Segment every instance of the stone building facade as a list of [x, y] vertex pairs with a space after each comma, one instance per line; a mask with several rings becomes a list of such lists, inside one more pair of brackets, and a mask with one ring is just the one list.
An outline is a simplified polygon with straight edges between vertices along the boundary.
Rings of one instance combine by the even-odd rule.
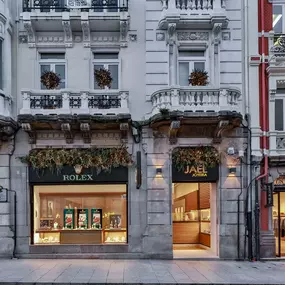
[[[50, 0], [43, 3], [37, 0], [13, 1], [11, 21], [3, 24], [3, 42], [9, 41], [5, 46], [13, 55], [13, 63], [12, 83], [4, 89], [5, 97], [12, 95], [12, 113], [4, 113], [8, 121], [17, 120], [18, 126], [11, 125], [11, 131], [20, 128], [16, 135], [11, 134], [8, 141], [2, 144], [1, 177], [3, 187], [17, 192], [17, 226], [15, 255], [21, 257], [72, 257], [165, 258], [175, 258], [174, 244], [174, 221], [176, 213], [174, 209], [174, 188], [184, 183], [197, 183], [202, 194], [203, 183], [208, 184], [211, 219], [209, 246], [213, 255], [222, 258], [234, 259], [243, 257], [244, 225], [244, 213], [247, 183], [247, 131], [242, 127], [246, 103], [244, 48], [245, 46], [243, 21], [245, 8], [242, 1], [220, 0], [187, 1], [181, 0], [122, 0], [96, 1]], [[76, 220], [79, 211], [73, 202], [67, 202], [58, 216], [53, 212], [59, 202], [49, 197], [64, 195], [60, 187], [86, 187], [85, 195], [99, 186], [117, 184], [124, 185], [120, 198], [124, 207], [122, 215], [118, 215], [125, 227], [126, 240], [119, 244], [98, 244], [93, 242], [68, 242], [61, 244], [57, 239], [63, 241], [68, 227], [65, 219], [63, 228], [59, 231], [57, 219], [59, 215]], [[126, 145], [134, 163], [122, 172], [112, 169], [113, 176], [95, 175], [91, 168], [75, 174], [63, 168], [63, 176], [55, 172], [35, 175], [35, 170], [29, 167], [18, 158], [29, 154], [30, 150], [57, 149], [65, 150], [118, 147], [122, 144]], [[216, 173], [211, 179], [209, 170], [203, 169], [201, 176], [184, 178], [176, 174], [173, 154], [178, 149], [192, 149], [209, 146], [222, 158], [215, 166]], [[14, 193], [10, 192], [6, 211], [2, 207], [3, 242], [10, 247], [1, 247], [1, 255], [13, 255], [13, 207], [12, 198]], [[94, 78], [94, 71], [100, 68], [110, 70], [113, 81], [109, 87], [100, 90]], [[208, 72], [208, 84], [204, 86], [190, 86], [188, 80], [191, 72], [196, 69]], [[60, 85], [54, 90], [47, 89], [41, 81], [41, 76], [46, 72], [54, 72], [61, 77]], [[92, 183], [78, 182], [94, 176]], [[10, 23], [14, 23], [13, 36], [9, 34]], [[109, 238], [107, 229], [103, 235], [103, 243]], [[42, 214], [43, 204], [47, 202], [47, 212]], [[115, 221], [110, 227], [117, 229], [119, 220]], [[95, 217], [94, 207], [86, 212]], [[82, 195], [79, 188], [71, 196]], [[11, 220], [6, 219], [10, 210]], [[185, 209], [180, 207], [179, 212], [184, 213]], [[104, 190], [99, 194], [105, 197]]]

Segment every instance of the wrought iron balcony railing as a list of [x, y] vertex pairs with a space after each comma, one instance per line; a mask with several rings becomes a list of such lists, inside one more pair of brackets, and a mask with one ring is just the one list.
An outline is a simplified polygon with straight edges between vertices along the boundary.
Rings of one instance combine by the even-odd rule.
[[115, 114], [120, 113], [129, 113], [128, 104], [128, 92], [107, 90], [100, 91], [74, 92], [62, 89], [64, 90], [22, 90], [23, 102], [23, 107], [20, 113], [23, 114], [45, 114], [88, 113], [96, 112], [96, 110], [100, 110], [100, 113], [110, 112]]
[[38, 11], [41, 12], [61, 12], [75, 10], [87, 11], [100, 12], [121, 12], [128, 11], [128, 0], [70, 0], [23, 0], [23, 11], [26, 12]]

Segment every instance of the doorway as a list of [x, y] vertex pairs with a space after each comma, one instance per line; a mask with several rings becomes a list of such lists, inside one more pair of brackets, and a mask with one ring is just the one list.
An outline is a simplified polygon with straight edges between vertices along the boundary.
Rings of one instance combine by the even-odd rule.
[[279, 257], [284, 257], [285, 255], [285, 192], [275, 192], [274, 195], [273, 217], [273, 225], [275, 238], [276, 252], [276, 256]]
[[187, 183], [173, 183], [172, 188], [172, 198], [173, 242], [174, 258], [213, 258], [217, 257], [217, 237], [216, 212], [216, 183], [185, 182]]

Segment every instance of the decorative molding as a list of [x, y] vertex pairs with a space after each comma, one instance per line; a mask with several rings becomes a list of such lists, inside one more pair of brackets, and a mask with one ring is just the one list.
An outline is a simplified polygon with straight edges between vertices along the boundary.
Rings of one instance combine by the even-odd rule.
[[269, 50], [273, 53], [283, 53], [284, 55], [285, 51], [285, 37], [281, 36], [280, 36], [277, 41], [276, 44]]
[[214, 53], [217, 54], [218, 52], [218, 45], [220, 44], [221, 40], [221, 34], [222, 24], [220, 23], [215, 23], [213, 27], [213, 37]]
[[176, 27], [176, 23], [169, 23], [168, 26], [168, 43], [169, 45], [173, 45], [175, 43]]
[[89, 144], [91, 143], [91, 139], [90, 124], [88, 123], [81, 123], [80, 125], [80, 129], [82, 133], [82, 136], [84, 143]]
[[129, 21], [127, 20], [120, 20], [120, 30], [121, 40], [122, 42], [126, 42], [127, 38], [127, 35], [129, 27]]
[[64, 37], [62, 36], [38, 36], [37, 38], [37, 42], [42, 43], [63, 43], [64, 41]]
[[169, 128], [169, 143], [172, 144], [172, 145], [177, 143], [177, 134], [181, 124], [180, 125], [180, 121], [172, 121]]
[[71, 28], [70, 20], [63, 20], [62, 23], [63, 28], [64, 32], [64, 36], [65, 44], [66, 47], [72, 47], [73, 45], [72, 31]]
[[161, 32], [157, 32], [159, 33], [156, 33], [156, 40], [159, 41], [164, 41], [165, 39], [165, 33]]
[[28, 43], [28, 36], [26, 35], [19, 35], [19, 42], [20, 44], [24, 44]]
[[93, 41], [96, 42], [119, 42], [119, 38], [116, 36], [104, 36], [106, 37], [99, 36], [95, 36], [94, 38], [93, 36]]
[[177, 37], [178, 41], [205, 41], [209, 40], [209, 33], [207, 32], [177, 32]]
[[22, 123], [21, 126], [23, 130], [24, 131], [28, 133], [29, 137], [29, 142], [30, 144], [34, 144], [36, 143], [37, 135], [36, 137], [36, 132], [32, 130], [32, 128], [30, 124], [31, 123]]
[[78, 35], [74, 36], [74, 40], [77, 44], [78, 43], [82, 42], [82, 37]]
[[145, 154], [149, 153], [148, 152], [148, 143], [150, 143], [148, 139], [149, 139], [149, 135], [148, 131], [149, 132], [148, 128], [143, 127], [142, 130], [142, 148]]
[[35, 45], [35, 32], [31, 21], [29, 20], [25, 20], [24, 23], [24, 27], [27, 33], [28, 37], [28, 43], [30, 43], [32, 47], [34, 43]]
[[90, 41], [91, 37], [90, 32], [90, 27], [89, 20], [81, 20], [81, 24], [83, 36], [83, 39], [84, 47], [90, 47]]
[[64, 134], [66, 141], [67, 144], [72, 144], [74, 139], [74, 136], [72, 132], [71, 127], [69, 123], [64, 123], [62, 124], [61, 125], [61, 129], [64, 133]]
[[137, 35], [135, 34], [130, 34], [129, 36], [129, 40], [133, 42], [136, 42], [137, 40]]
[[121, 133], [119, 132], [96, 132], [92, 133], [92, 139], [99, 140], [120, 140], [121, 138]]
[[231, 39], [231, 33], [229, 32], [222, 32], [222, 40], [225, 41], [230, 41]]

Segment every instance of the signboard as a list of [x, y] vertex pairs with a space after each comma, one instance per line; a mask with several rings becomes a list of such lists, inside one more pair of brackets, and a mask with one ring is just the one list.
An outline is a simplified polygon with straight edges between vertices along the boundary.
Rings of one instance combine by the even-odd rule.
[[31, 168], [29, 168], [29, 183], [40, 183], [44, 184], [49, 183], [72, 184], [90, 184], [98, 182], [109, 182], [126, 183], [128, 180], [128, 168], [124, 167], [113, 168], [110, 172], [101, 171], [100, 173], [97, 173], [97, 170], [92, 168], [84, 168], [77, 165], [73, 167], [69, 166], [61, 168], [63, 169], [57, 170], [56, 169], [52, 170], [48, 169], [38, 170]]
[[274, 203], [273, 200], [273, 183], [269, 183], [267, 184], [266, 185], [266, 194], [267, 200], [266, 207], [272, 207]]
[[183, 171], [178, 171], [174, 164], [172, 171], [172, 181], [175, 182], [216, 182], [219, 178], [219, 174], [218, 165], [212, 168], [206, 168], [203, 163], [199, 165], [187, 165], [184, 169]]

